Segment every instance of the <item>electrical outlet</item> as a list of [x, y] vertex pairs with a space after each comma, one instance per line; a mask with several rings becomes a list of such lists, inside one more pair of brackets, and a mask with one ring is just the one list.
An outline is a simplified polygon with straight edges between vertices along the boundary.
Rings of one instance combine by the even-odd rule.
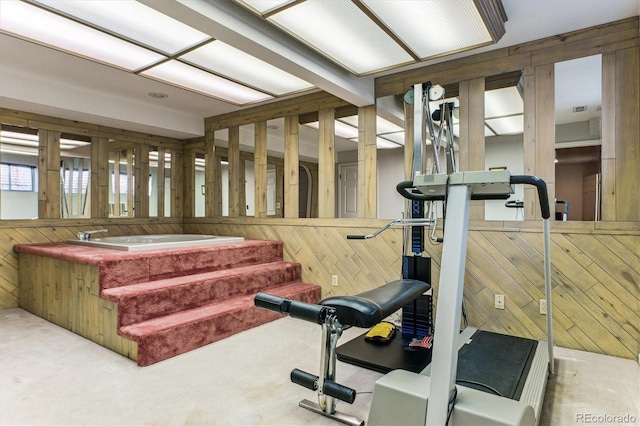
[[541, 315], [546, 315], [547, 313], [547, 304], [546, 299], [540, 299], [539, 302], [539, 311]]
[[337, 287], [338, 285], [338, 276], [336, 275], [332, 275], [332, 286], [333, 286]]
[[495, 297], [495, 308], [498, 309], [504, 309], [505, 307], [504, 302], [505, 304], [504, 295], [500, 294], [496, 294]]

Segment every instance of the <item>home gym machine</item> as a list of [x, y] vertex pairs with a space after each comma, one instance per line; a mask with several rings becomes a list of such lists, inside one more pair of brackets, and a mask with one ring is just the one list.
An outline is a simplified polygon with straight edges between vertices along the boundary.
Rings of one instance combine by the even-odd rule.
[[[508, 171], [482, 171], [418, 176], [412, 181], [401, 182], [397, 189], [406, 198], [426, 201], [446, 200], [445, 240], [443, 245], [434, 341], [431, 364], [420, 373], [398, 370], [392, 371], [376, 381], [368, 420], [368, 425], [532, 425], [538, 424], [548, 375], [553, 373], [553, 347], [549, 222], [550, 212], [545, 182], [533, 176], [511, 176]], [[512, 193], [514, 184], [530, 184], [537, 188], [543, 217], [545, 290], [547, 305], [547, 340], [538, 341], [482, 331], [469, 326], [460, 333], [460, 322], [466, 257], [469, 205], [471, 200], [505, 199]], [[317, 306], [260, 293], [255, 298], [256, 306], [322, 325], [323, 332], [320, 375], [316, 376], [296, 369], [290, 374], [293, 382], [317, 391], [319, 403], [302, 400], [300, 406], [350, 425], [363, 425], [363, 421], [336, 411], [335, 398], [352, 403], [357, 395], [354, 390], [335, 382], [336, 346], [344, 326], [369, 328], [429, 290], [430, 284], [414, 280], [398, 280], [355, 296], [337, 296], [325, 298]]]
[[[430, 200], [446, 200], [446, 215], [436, 318], [436, 326], [431, 364], [419, 374], [395, 369], [376, 382], [368, 421], [370, 425], [404, 424], [411, 425], [534, 425], [538, 423], [548, 375], [553, 372], [553, 348], [549, 222], [550, 212], [546, 184], [540, 179], [530, 176], [511, 176], [508, 171], [482, 171], [478, 172], [460, 172], [449, 175], [421, 175], [398, 185], [399, 192], [409, 199]], [[545, 290], [547, 303], [547, 340], [540, 341], [481, 331], [469, 326], [460, 332], [460, 322], [466, 255], [469, 204], [471, 200], [504, 199], [513, 193], [513, 184], [530, 184], [537, 188], [543, 217]], [[419, 189], [420, 194], [412, 193], [411, 188]]]

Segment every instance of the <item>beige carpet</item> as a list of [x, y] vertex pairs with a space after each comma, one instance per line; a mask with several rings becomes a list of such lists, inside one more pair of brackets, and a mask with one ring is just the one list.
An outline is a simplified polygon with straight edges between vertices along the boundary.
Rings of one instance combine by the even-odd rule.
[[[297, 402], [304, 398], [315, 401], [315, 393], [289, 382], [289, 371], [296, 367], [316, 374], [319, 366], [320, 327], [306, 322], [284, 318], [157, 364], [142, 368], [125, 358], [19, 309], [0, 310], [0, 425], [318, 425], [334, 425], [338, 423], [298, 407]], [[640, 377], [637, 362], [559, 348], [556, 353], [558, 375], [549, 382], [541, 425], [583, 424], [578, 415], [629, 415], [639, 419]], [[354, 404], [339, 403], [338, 410], [366, 419], [374, 382], [381, 374], [338, 362], [337, 373], [338, 381], [360, 392]], [[352, 329], [345, 332], [342, 341], [359, 335], [364, 330]]]

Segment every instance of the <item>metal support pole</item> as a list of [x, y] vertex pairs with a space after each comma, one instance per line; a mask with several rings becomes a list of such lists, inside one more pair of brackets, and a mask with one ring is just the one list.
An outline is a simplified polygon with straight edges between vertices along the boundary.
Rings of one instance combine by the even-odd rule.
[[431, 363], [432, 367], [426, 425], [441, 426], [446, 425], [449, 404], [450, 392], [455, 386], [458, 355], [458, 345], [457, 341], [460, 330], [460, 321], [463, 292], [467, 244], [470, 195], [470, 188], [466, 185], [457, 185], [449, 187], [445, 226], [445, 232], [446, 238], [443, 245], [441, 271], [446, 271], [446, 276], [441, 273], [438, 291], [438, 306], [436, 317], [437, 328], [434, 334], [434, 342]]

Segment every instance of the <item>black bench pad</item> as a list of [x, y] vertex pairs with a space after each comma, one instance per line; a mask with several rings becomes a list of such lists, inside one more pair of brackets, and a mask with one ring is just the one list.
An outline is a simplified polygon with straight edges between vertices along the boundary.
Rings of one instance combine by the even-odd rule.
[[411, 302], [430, 289], [430, 284], [420, 281], [409, 279], [403, 279], [390, 282], [377, 288], [352, 296], [335, 296], [324, 299], [318, 303], [321, 305], [335, 308], [338, 320], [341, 324], [364, 328], [372, 327], [405, 305]]

